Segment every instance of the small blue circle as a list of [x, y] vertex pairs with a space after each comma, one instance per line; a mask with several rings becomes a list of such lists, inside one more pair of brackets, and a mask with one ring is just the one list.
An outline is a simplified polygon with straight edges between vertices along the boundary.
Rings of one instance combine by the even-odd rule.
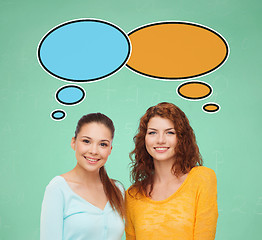
[[58, 89], [56, 93], [56, 98], [59, 103], [66, 105], [74, 105], [79, 103], [84, 100], [85, 96], [85, 92], [84, 89], [79, 86], [73, 85], [67, 85]]
[[66, 114], [63, 110], [54, 110], [51, 114], [51, 118], [54, 120], [61, 120], [65, 118]]
[[41, 41], [38, 48], [38, 58], [40, 63], [45, 70], [54, 76], [64, 80], [76, 82], [84, 82], [98, 80], [114, 73], [120, 69], [127, 61], [130, 54], [130, 44], [129, 39], [125, 33], [118, 27], [108, 22], [96, 19], [83, 19], [79, 20], [75, 20], [61, 24], [48, 32]]

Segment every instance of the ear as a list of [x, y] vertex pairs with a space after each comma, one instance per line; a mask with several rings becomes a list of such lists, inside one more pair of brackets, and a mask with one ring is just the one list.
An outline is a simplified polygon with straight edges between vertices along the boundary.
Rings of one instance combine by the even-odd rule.
[[75, 144], [76, 140], [75, 137], [72, 137], [71, 142], [71, 147], [75, 152]]

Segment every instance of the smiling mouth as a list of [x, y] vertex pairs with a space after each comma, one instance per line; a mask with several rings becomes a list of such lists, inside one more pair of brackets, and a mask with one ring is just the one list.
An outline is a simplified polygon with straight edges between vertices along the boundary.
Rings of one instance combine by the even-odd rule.
[[92, 158], [84, 156], [84, 157], [88, 162], [93, 164], [94, 163], [98, 162], [100, 159]]
[[166, 150], [170, 148], [168, 147], [154, 147], [154, 149], [159, 150]]
[[161, 153], [165, 152], [170, 148], [168, 147], [155, 147], [153, 148], [157, 151], [155, 152]]

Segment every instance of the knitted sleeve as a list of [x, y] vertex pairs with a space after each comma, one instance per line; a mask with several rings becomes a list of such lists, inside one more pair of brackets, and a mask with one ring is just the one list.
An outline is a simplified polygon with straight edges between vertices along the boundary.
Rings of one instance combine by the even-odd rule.
[[196, 212], [194, 232], [194, 240], [211, 240], [215, 239], [216, 227], [218, 215], [217, 202], [217, 182], [215, 172], [210, 169], [206, 168], [201, 174], [201, 181], [197, 196], [196, 203], [197, 203]]
[[134, 240], [136, 239], [135, 234], [134, 226], [132, 220], [132, 210], [133, 212], [132, 206], [134, 203], [134, 202], [131, 196], [129, 195], [128, 190], [126, 192], [125, 199], [126, 217], [125, 226], [126, 240]]

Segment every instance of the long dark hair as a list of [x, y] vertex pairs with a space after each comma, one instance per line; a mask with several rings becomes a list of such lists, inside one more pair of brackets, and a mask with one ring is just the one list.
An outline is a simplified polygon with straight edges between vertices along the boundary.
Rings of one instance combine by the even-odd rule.
[[[106, 195], [109, 201], [112, 208], [117, 211], [122, 218], [124, 218], [124, 201], [122, 193], [115, 183], [115, 180], [109, 178], [107, 174], [106, 170], [104, 166], [102, 166], [99, 171], [100, 178]], [[113, 140], [115, 129], [114, 125], [111, 119], [105, 115], [101, 113], [89, 113], [91, 114], [84, 115], [78, 122], [75, 132], [75, 138], [76, 138], [81, 129], [83, 125], [90, 123], [94, 123], [93, 122], [102, 124], [108, 128], [111, 132]]]
[[[171, 120], [174, 124], [174, 127], [178, 138], [178, 142], [175, 148], [175, 161], [172, 167], [172, 172], [177, 176], [181, 174], [181, 173], [186, 174], [195, 166], [203, 164], [201, 155], [197, 145], [195, 135], [184, 112], [174, 104], [165, 102], [163, 102], [149, 108], [143, 116], [141, 117], [138, 132], [134, 138], [135, 148], [130, 154], [130, 157], [132, 161], [131, 170], [131, 179], [133, 183], [129, 191], [134, 188], [140, 193], [150, 196], [153, 189], [153, 182], [154, 166], [152, 156], [147, 151], [145, 145], [145, 139], [148, 123], [151, 118], [157, 116]], [[149, 194], [147, 192], [147, 187], [150, 186]]]

